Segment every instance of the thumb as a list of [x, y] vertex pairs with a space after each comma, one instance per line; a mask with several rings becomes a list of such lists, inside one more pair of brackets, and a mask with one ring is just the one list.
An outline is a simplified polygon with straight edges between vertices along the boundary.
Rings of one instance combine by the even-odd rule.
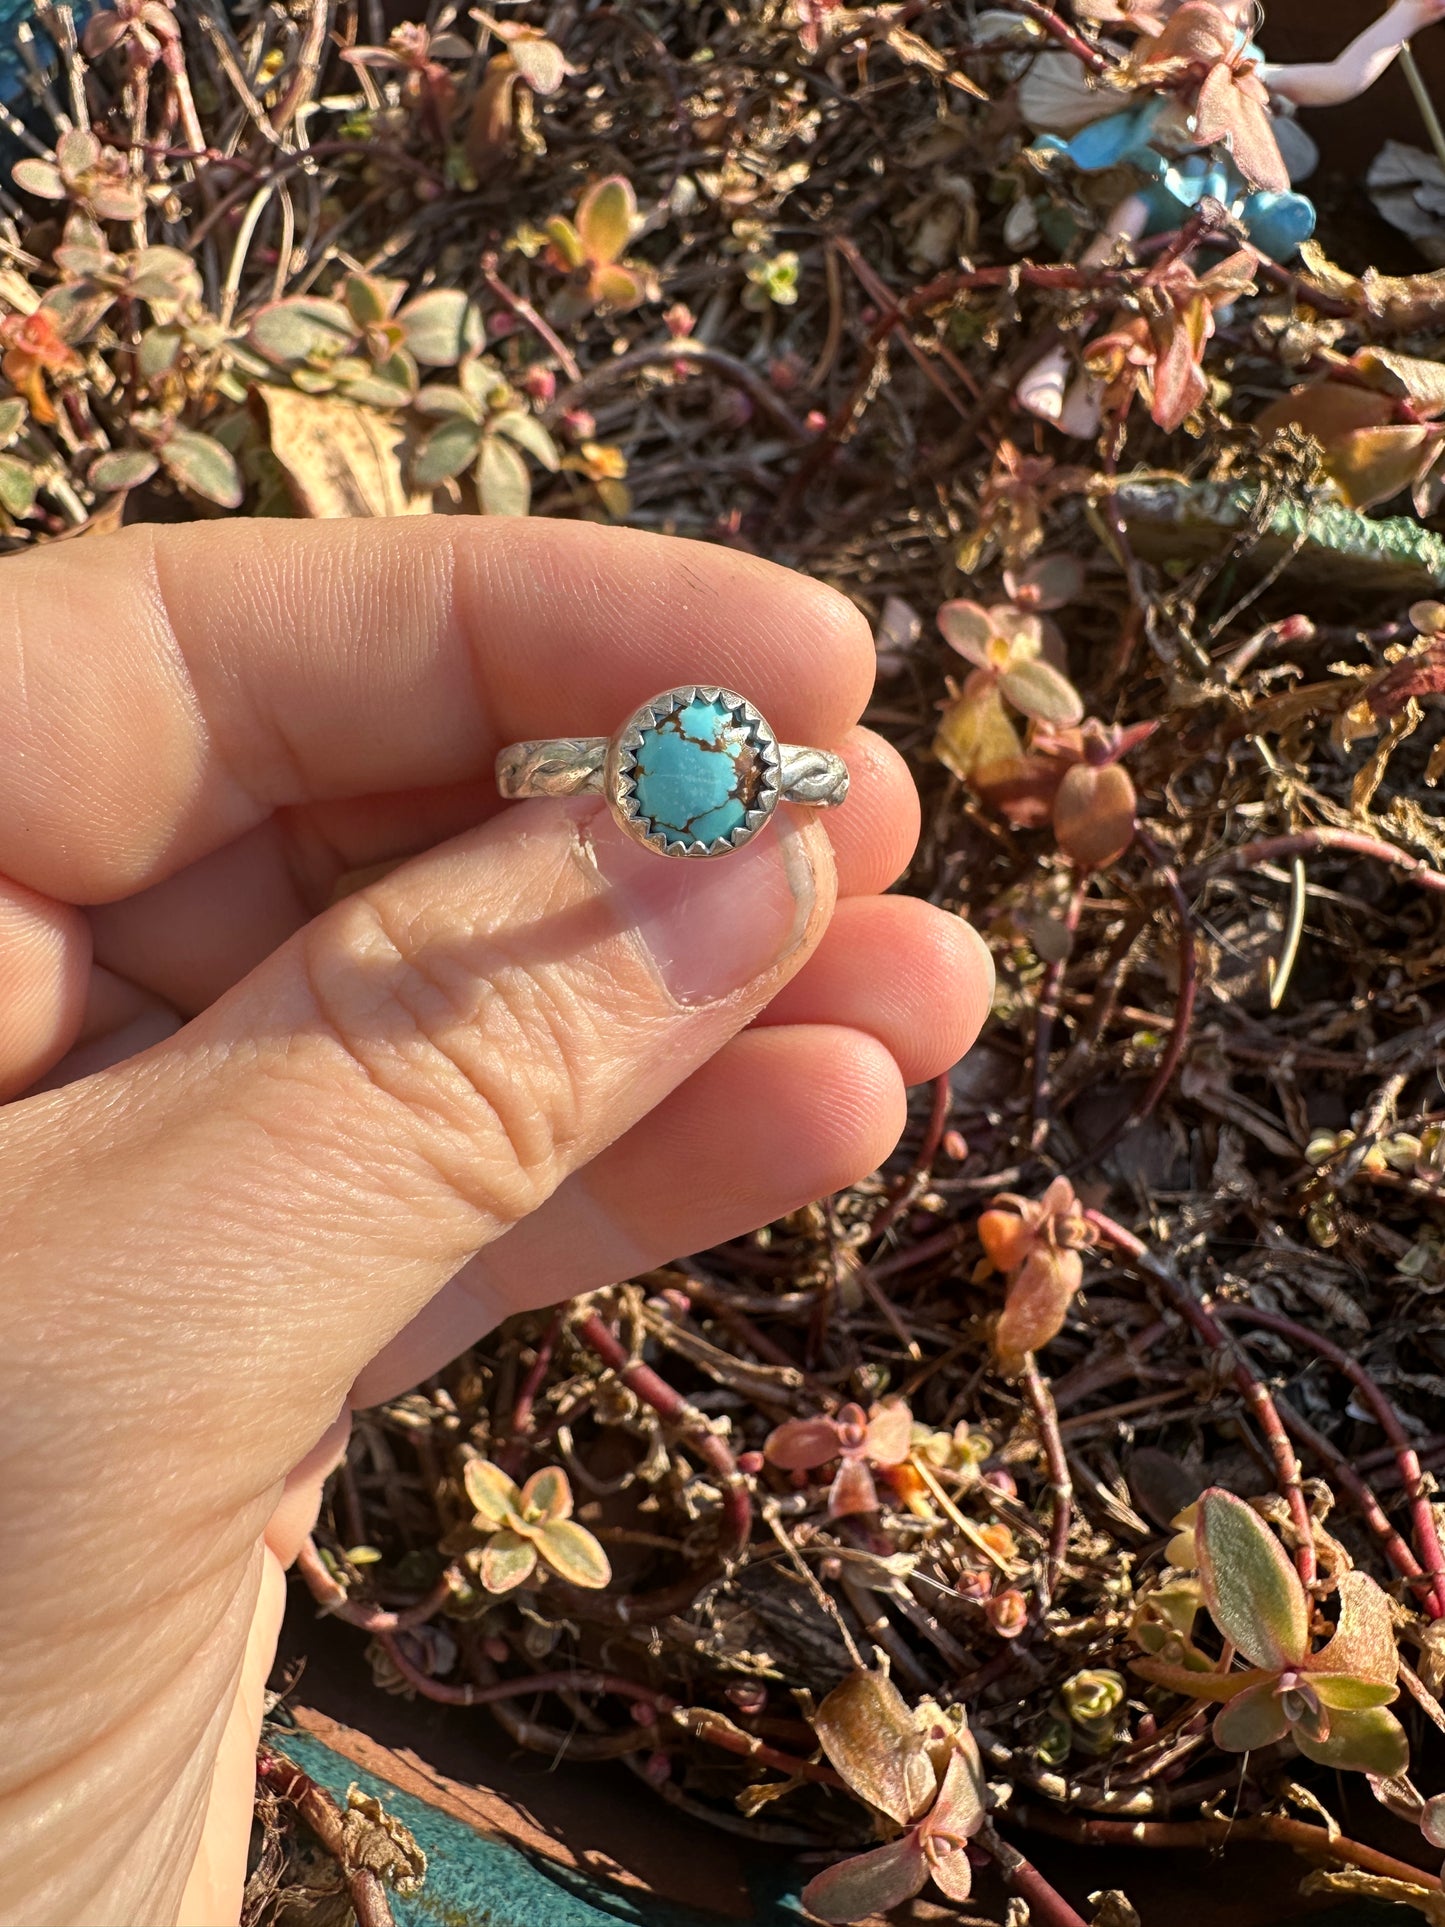
[[[747, 846], [722, 861], [668, 861], [629, 842], [599, 801], [525, 803], [335, 904], [176, 1036], [123, 1065], [7, 1108], [0, 1123], [0, 1166], [9, 1232], [0, 1276], [11, 1337], [0, 1360], [0, 1460], [9, 1481], [0, 1522], [0, 1619], [7, 1647], [26, 1657], [11, 1702], [9, 1757], [25, 1759], [32, 1786], [82, 1759], [88, 1838], [108, 1842], [117, 1908], [146, 1916], [156, 1895], [133, 1855], [137, 1734], [145, 1726], [171, 1762], [206, 1751], [207, 1722], [226, 1696], [256, 1581], [255, 1546], [287, 1473], [328, 1430], [360, 1368], [475, 1251], [523, 1217], [737, 1033], [809, 954], [831, 913], [834, 885], [827, 835], [784, 810]], [[105, 1574], [104, 1623], [128, 1629], [125, 1667], [75, 1597], [91, 1574]], [[62, 1918], [67, 1874], [57, 1865], [51, 1890]]]
[[746, 1024], [810, 952], [831, 912], [834, 885], [826, 835], [783, 812], [745, 848], [720, 861], [668, 861], [631, 843], [597, 799], [527, 803], [401, 867], [330, 908], [185, 1029], [137, 1059], [5, 1111], [0, 1161], [18, 1293], [43, 1298], [62, 1269], [109, 1345], [165, 1383], [168, 1412], [200, 1441], [225, 1421], [228, 1478], [244, 1493], [282, 1476], [332, 1419], [357, 1371], [473, 1253], [537, 1208], [569, 1172], [595, 1157]]

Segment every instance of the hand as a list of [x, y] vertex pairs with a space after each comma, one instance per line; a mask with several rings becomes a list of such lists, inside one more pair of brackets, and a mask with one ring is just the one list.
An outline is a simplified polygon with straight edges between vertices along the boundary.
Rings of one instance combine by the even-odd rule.
[[[718, 549], [581, 525], [443, 519], [362, 525], [212, 524], [96, 536], [7, 563], [0, 573], [0, 1096], [6, 1336], [0, 1367], [0, 1643], [8, 1684], [0, 1720], [0, 1917], [17, 1925], [234, 1920], [244, 1865], [260, 1694], [279, 1622], [283, 1567], [313, 1519], [320, 1479], [344, 1446], [348, 1407], [403, 1389], [514, 1310], [586, 1290], [742, 1232], [872, 1170], [902, 1127], [904, 1085], [949, 1066], [971, 1041], [990, 996], [986, 951], [960, 920], [882, 891], [905, 865], [916, 830], [914, 790], [894, 753], [855, 723], [873, 673], [867, 628], [840, 597], [769, 565]], [[657, 689], [698, 678], [746, 692], [788, 740], [840, 746], [854, 773], [850, 803], [825, 823], [787, 809], [746, 851], [702, 865], [662, 861], [626, 842], [597, 798], [498, 806], [488, 773], [499, 744], [532, 735], [606, 733]], [[334, 902], [343, 877], [402, 859], [401, 867]]]

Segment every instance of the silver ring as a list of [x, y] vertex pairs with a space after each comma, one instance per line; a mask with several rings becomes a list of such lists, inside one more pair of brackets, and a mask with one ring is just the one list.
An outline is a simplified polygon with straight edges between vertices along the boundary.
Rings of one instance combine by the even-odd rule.
[[840, 757], [823, 749], [781, 743], [756, 707], [735, 692], [713, 685], [683, 685], [667, 690], [639, 708], [612, 737], [542, 739], [511, 744], [496, 759], [497, 786], [504, 800], [602, 793], [625, 833], [661, 855], [694, 858], [722, 856], [744, 846], [766, 823], [781, 800], [822, 808], [838, 807], [847, 797], [848, 770]]

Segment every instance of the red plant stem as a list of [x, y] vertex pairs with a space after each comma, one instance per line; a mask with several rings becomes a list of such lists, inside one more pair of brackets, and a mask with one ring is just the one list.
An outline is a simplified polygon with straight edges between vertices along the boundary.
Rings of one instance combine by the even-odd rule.
[[1373, 1489], [1332, 1443], [1307, 1423], [1283, 1398], [1276, 1403], [1288, 1431], [1327, 1466], [1334, 1482], [1351, 1498], [1397, 1573], [1418, 1592], [1430, 1595], [1433, 1590], [1418, 1561], [1388, 1519]]
[[452, 1685], [426, 1674], [412, 1662], [391, 1633], [382, 1633], [378, 1640], [405, 1679], [426, 1697], [444, 1704], [475, 1706], [547, 1692], [572, 1690], [593, 1694], [611, 1693], [665, 1714], [675, 1711], [679, 1703], [653, 1688], [618, 1675], [586, 1670], [562, 1670], [507, 1678], [484, 1684]]
[[839, 1788], [846, 1788], [846, 1782], [829, 1766], [787, 1754], [745, 1732], [730, 1720], [705, 1708], [672, 1708], [672, 1716], [675, 1722], [697, 1738], [793, 1777], [797, 1777]]
[[506, 1456], [515, 1462], [503, 1467], [515, 1478], [517, 1469], [516, 1461], [522, 1457], [518, 1447], [532, 1430], [536, 1400], [545, 1382], [562, 1328], [562, 1313], [559, 1309], [553, 1316], [538, 1346], [533, 1363], [517, 1395], [512, 1411]]
[[1049, 1133], [1050, 1052], [1054, 1027], [1059, 1011], [1065, 974], [1087, 895], [1089, 880], [1087, 875], [1076, 875], [1063, 920], [1063, 929], [1070, 941], [1062, 954], [1048, 964], [1037, 1003], [1033, 1057], [1033, 1126], [1030, 1148], [1035, 1154], [1043, 1148]]
[[1394, 1450], [1414, 1522], [1417, 1556], [1431, 1586], [1430, 1608], [1433, 1619], [1445, 1618], [1445, 1562], [1428, 1493], [1415, 1449], [1392, 1402], [1359, 1361], [1328, 1339], [1285, 1316], [1239, 1303], [1217, 1306], [1219, 1317], [1247, 1322], [1274, 1332], [1319, 1355], [1348, 1378], [1374, 1415]]
[[948, 1074], [944, 1073], [933, 1079], [930, 1112], [919, 1148], [908, 1171], [895, 1187], [893, 1194], [880, 1209], [869, 1226], [869, 1237], [876, 1237], [891, 1226], [916, 1195], [919, 1184], [927, 1178], [938, 1152], [951, 1106], [952, 1090]]
[[1277, 858], [1337, 851], [1374, 858], [1403, 870], [1424, 889], [1445, 892], [1445, 875], [1384, 840], [1332, 827], [1318, 826], [1310, 829], [1254, 841], [1192, 867], [1179, 879], [1186, 890], [1212, 878], [1244, 872]]
[[722, 1549], [726, 1558], [741, 1558], [751, 1539], [753, 1512], [750, 1491], [726, 1442], [709, 1428], [705, 1419], [644, 1362], [633, 1358], [595, 1311], [578, 1321], [577, 1334], [628, 1386], [664, 1420], [683, 1429], [691, 1446], [718, 1476], [722, 1486], [727, 1542]]
[[1097, 1819], [1032, 1807], [1013, 1809], [1016, 1818], [1031, 1829], [1082, 1844], [1113, 1847], [1143, 1847], [1168, 1850], [1214, 1850], [1232, 1842], [1261, 1839], [1284, 1844], [1314, 1859], [1340, 1862], [1381, 1877], [1440, 1892], [1439, 1877], [1376, 1849], [1309, 1823], [1273, 1813], [1247, 1818], [1205, 1819], [1185, 1822]]
[[1110, 64], [1101, 51], [1080, 36], [1056, 13], [1038, 0], [1011, 0], [1012, 6], [1034, 20], [1080, 60], [1089, 71], [1097, 75], [1109, 70]]
[[1036, 1615], [1042, 1617], [1054, 1597], [1067, 1551], [1072, 1507], [1072, 1483], [1055, 1405], [1050, 1386], [1040, 1373], [1035, 1359], [1029, 1354], [1022, 1375], [1022, 1384], [1035, 1418], [1049, 1471], [1053, 1508], [1044, 1583], [1037, 1596]]
[[515, 1402], [512, 1418], [512, 1431], [514, 1436], [521, 1436], [530, 1430], [536, 1398], [545, 1380], [561, 1329], [561, 1312], [554, 1315], [538, 1347], [534, 1362]]
[[446, 1605], [453, 1590], [453, 1569], [449, 1567], [426, 1596], [412, 1606], [393, 1611], [354, 1600], [327, 1568], [313, 1538], [308, 1536], [302, 1543], [294, 1565], [322, 1611], [375, 1635], [389, 1634], [421, 1626]]
[[497, 271], [499, 259], [491, 253], [483, 256], [480, 264], [482, 277], [491, 292], [550, 349], [571, 382], [582, 380], [582, 371], [571, 351], [546, 321], [524, 297], [507, 288]]
[[1088, 1927], [1081, 1916], [1052, 1886], [1034, 1865], [998, 1835], [991, 1823], [986, 1822], [977, 1834], [977, 1841], [993, 1862], [1007, 1890], [1028, 1903], [1031, 1927]]
[[1210, 1348], [1228, 1362], [1234, 1382], [1255, 1416], [1269, 1443], [1280, 1488], [1286, 1501], [1297, 1538], [1295, 1560], [1301, 1581], [1308, 1589], [1316, 1577], [1313, 1525], [1303, 1493], [1299, 1462], [1271, 1394], [1202, 1299], [1163, 1264], [1131, 1233], [1096, 1209], [1086, 1209], [1084, 1216], [1112, 1246], [1127, 1256], [1153, 1282], [1174, 1309]]
[[390, 1634], [382, 1634], [378, 1640], [401, 1675], [423, 1696], [438, 1703], [472, 1707], [493, 1704], [546, 1693], [612, 1694], [669, 1719], [696, 1738], [791, 1776], [842, 1788], [846, 1784], [830, 1766], [792, 1756], [751, 1735], [720, 1714], [705, 1708], [689, 1708], [666, 1693], [625, 1677], [597, 1671], [563, 1670], [505, 1678], [486, 1684], [455, 1685], [435, 1679], [415, 1666]]
[[341, 1870], [358, 1927], [395, 1927], [393, 1915], [381, 1877], [370, 1868], [357, 1863], [351, 1855], [343, 1810], [330, 1793], [285, 1756], [262, 1743], [256, 1754], [256, 1779], [281, 1798], [291, 1803]]

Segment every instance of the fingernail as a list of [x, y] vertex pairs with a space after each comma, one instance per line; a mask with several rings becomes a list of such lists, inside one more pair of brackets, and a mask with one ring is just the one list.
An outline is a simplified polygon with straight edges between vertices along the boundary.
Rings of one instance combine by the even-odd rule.
[[631, 841], [604, 810], [586, 828], [590, 854], [615, 900], [620, 925], [634, 933], [649, 955], [668, 993], [679, 1005], [699, 1005], [717, 1001], [745, 987], [790, 954], [803, 939], [816, 898], [816, 883], [804, 836], [782, 811], [741, 850], [720, 857], [696, 860], [661, 856]]

